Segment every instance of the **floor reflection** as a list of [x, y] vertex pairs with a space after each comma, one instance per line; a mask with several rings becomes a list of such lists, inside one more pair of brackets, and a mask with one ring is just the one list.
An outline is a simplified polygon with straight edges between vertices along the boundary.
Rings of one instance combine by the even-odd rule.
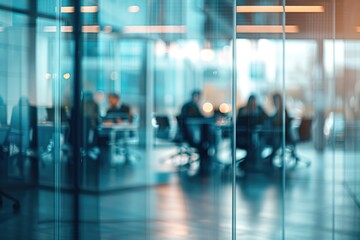
[[[190, 176], [184, 172], [176, 172], [173, 168], [154, 162], [154, 167], [158, 172], [153, 185], [149, 186], [133, 183], [142, 183], [149, 172], [142, 161], [132, 166], [123, 166], [100, 172], [99, 179], [104, 184], [113, 182], [122, 187], [105, 191], [81, 192], [80, 197], [80, 222], [77, 226], [73, 221], [73, 192], [69, 189], [63, 191], [58, 204], [52, 188], [17, 188], [11, 192], [21, 199], [22, 210], [14, 215], [6, 202], [0, 212], [0, 225], [1, 239], [53, 239], [55, 226], [59, 227], [60, 239], [71, 239], [74, 226], [79, 228], [81, 239], [195, 239], [231, 239], [232, 215], [232, 185], [231, 172], [223, 168], [214, 169], [208, 177]], [[255, 169], [238, 178], [236, 188], [236, 199], [237, 235], [239, 239], [281, 239], [283, 215], [285, 215], [286, 239], [330, 239], [334, 233], [335, 239], [345, 239], [354, 240], [359, 238], [360, 211], [343, 186], [343, 156], [339, 153], [327, 152], [323, 154], [315, 153], [310, 145], [301, 145], [298, 152], [312, 160], [311, 167], [299, 166], [286, 170], [286, 189], [283, 193], [281, 169], [274, 168], [271, 172]], [[61, 220], [57, 222], [54, 210], [55, 206], [59, 207]], [[332, 179], [333, 173], [332, 160], [336, 154], [335, 171], [336, 180]], [[332, 221], [334, 211], [336, 222]], [[334, 202], [332, 196], [336, 196]]]

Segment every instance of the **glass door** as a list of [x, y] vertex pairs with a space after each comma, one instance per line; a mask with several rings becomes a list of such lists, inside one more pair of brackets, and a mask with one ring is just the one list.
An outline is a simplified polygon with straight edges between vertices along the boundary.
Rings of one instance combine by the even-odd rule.
[[0, 200], [0, 231], [4, 239], [236, 239], [359, 239], [359, 231], [359, 132], [358, 35], [360, 23], [357, 14], [360, 5], [356, 0], [340, 1], [331, 0], [297, 1], [261, 0], [206, 0], [190, 1], [156, 0], [150, 1], [138, 0], [24, 1], [0, 1]]

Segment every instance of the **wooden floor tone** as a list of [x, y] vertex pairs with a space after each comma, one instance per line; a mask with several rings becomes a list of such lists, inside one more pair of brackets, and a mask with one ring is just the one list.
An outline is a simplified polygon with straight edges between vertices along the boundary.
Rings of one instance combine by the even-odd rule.
[[[36, 240], [61, 239], [73, 239], [74, 227], [79, 230], [80, 239], [110, 239], [141, 240], [145, 239], [164, 240], [192, 240], [231, 239], [232, 231], [232, 183], [230, 174], [222, 168], [205, 178], [193, 177], [171, 172], [166, 175], [167, 180], [155, 186], [124, 189], [120, 191], [106, 192], [98, 194], [84, 193], [80, 195], [80, 222], [76, 225], [73, 220], [73, 194], [66, 191], [61, 194], [60, 202], [56, 204], [54, 192], [43, 188], [37, 189], [15, 190], [11, 192], [21, 200], [22, 208], [19, 213], [12, 213], [10, 202], [5, 201], [0, 213], [0, 240], [32, 239]], [[342, 156], [331, 153], [319, 154], [305, 147], [298, 152], [313, 162], [309, 168], [301, 165], [287, 171], [284, 192], [281, 169], [273, 169], [266, 171], [251, 171], [237, 179], [236, 192], [236, 239], [255, 240], [269, 240], [282, 239], [283, 232], [286, 240], [325, 240], [329, 239], [344, 240], [360, 240], [360, 210], [345, 187]], [[332, 164], [335, 156], [335, 172]]]

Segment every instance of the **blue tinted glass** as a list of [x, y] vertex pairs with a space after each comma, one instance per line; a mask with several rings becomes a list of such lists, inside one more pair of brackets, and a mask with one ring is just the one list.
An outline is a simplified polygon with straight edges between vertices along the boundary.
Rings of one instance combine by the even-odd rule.
[[26, 9], [28, 6], [28, 4], [29, 0], [1, 0], [0, 3], [0, 7], [1, 5], [4, 6], [14, 8]]

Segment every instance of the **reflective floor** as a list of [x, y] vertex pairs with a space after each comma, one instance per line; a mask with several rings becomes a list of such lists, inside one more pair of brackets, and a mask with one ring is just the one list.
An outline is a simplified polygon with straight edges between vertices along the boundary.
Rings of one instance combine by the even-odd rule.
[[[80, 219], [79, 229], [81, 239], [195, 239], [231, 239], [231, 178], [226, 169], [214, 170], [209, 178], [192, 177], [171, 171], [164, 171], [164, 166], [158, 162], [158, 167], [162, 167], [162, 172], [158, 174], [158, 183], [152, 187], [131, 187], [120, 190], [95, 193], [90, 192], [81, 194]], [[286, 239], [333, 239], [360, 239], [360, 211], [343, 184], [342, 156], [336, 152], [315, 153], [309, 145], [300, 145], [298, 151], [302, 158], [311, 160], [311, 167], [299, 165], [288, 170], [286, 176], [287, 180], [285, 200]], [[57, 236], [61, 239], [72, 239], [74, 226], [71, 204], [73, 196], [71, 191], [63, 191], [59, 211], [54, 213], [54, 192], [42, 186], [39, 190], [32, 188], [14, 190], [11, 192], [21, 200], [22, 208], [19, 213], [13, 213], [10, 204], [5, 201], [0, 213], [0, 225], [1, 239], [49, 239]], [[281, 169], [273, 168], [245, 172], [244, 176], [238, 178], [236, 195], [237, 199], [237, 239], [277, 239], [281, 238], [282, 210]], [[331, 171], [334, 154], [336, 158], [336, 172]], [[125, 172], [124, 168], [107, 174], [119, 175]], [[62, 221], [58, 223], [53, 221], [55, 214], [60, 214]], [[138, 176], [135, 164], [129, 174], [133, 173], [134, 177]], [[334, 193], [335, 201], [331, 200]], [[335, 219], [333, 223], [333, 210]]]

